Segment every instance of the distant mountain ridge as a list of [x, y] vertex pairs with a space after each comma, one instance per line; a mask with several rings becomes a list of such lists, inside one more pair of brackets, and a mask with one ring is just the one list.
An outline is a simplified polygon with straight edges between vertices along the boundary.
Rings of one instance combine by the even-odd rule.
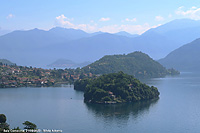
[[114, 34], [117, 35], [124, 36], [132, 38], [140, 36], [137, 34], [131, 34], [124, 31], [122, 31]]
[[0, 59], [0, 63], [7, 65], [16, 65], [10, 61], [6, 59]]
[[81, 30], [73, 29], [69, 29], [58, 27], [57, 27], [50, 29], [49, 32], [57, 36], [59, 36], [65, 38], [69, 40], [74, 40], [87, 37], [91, 37], [89, 36], [91, 35]]
[[46, 66], [49, 67], [64, 68], [72, 68], [83, 67], [91, 63], [89, 62], [76, 63], [70, 60], [64, 59], [59, 59], [54, 62]]
[[0, 27], [0, 36], [10, 33], [12, 31], [6, 30], [2, 30]]
[[158, 59], [163, 58], [172, 51], [187, 43], [188, 43], [200, 37], [200, 21], [198, 20], [184, 19], [177, 19], [162, 25], [155, 28], [153, 28], [147, 31], [138, 37], [134, 38], [133, 41], [138, 46], [135, 46], [136, 50], [141, 51], [148, 54], [155, 59]]
[[105, 55], [122, 54], [127, 54], [133, 51], [141, 51], [149, 55], [154, 59], [159, 59], [165, 57], [169, 53], [182, 45], [190, 42], [195, 39], [200, 37], [200, 25], [199, 21], [197, 21], [186, 19], [182, 19], [178, 20], [175, 20], [160, 26], [156, 28], [152, 28], [141, 35], [137, 35], [133, 38], [129, 33], [123, 32], [112, 34], [101, 32], [91, 33], [87, 33], [81, 30], [71, 29], [62, 28], [58, 27], [53, 28], [47, 31], [36, 29], [25, 31], [15, 31], [2, 36], [0, 36], [0, 57], [11, 60], [15, 62], [20, 65], [34, 66], [41, 67], [51, 63], [56, 60], [61, 58], [65, 58], [77, 62], [81, 62], [88, 61], [92, 62], [100, 58]]

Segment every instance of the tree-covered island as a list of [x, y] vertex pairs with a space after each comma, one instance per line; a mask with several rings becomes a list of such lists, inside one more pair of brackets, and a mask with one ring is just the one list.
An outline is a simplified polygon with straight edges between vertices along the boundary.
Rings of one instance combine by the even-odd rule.
[[117, 73], [105, 74], [100, 76], [96, 78], [91, 79], [77, 80], [74, 84], [74, 89], [77, 90], [84, 90], [84, 100], [85, 102], [94, 103], [114, 103], [133, 102], [142, 100], [146, 100], [158, 98], [160, 93], [156, 87], [152, 86], [151, 87], [147, 85], [142, 83], [137, 79], [130, 75], [124, 74], [123, 72], [119, 72]]

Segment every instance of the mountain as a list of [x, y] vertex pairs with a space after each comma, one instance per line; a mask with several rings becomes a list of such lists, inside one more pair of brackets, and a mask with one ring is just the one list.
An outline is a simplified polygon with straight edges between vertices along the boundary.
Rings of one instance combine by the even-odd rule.
[[130, 37], [130, 33], [123, 32], [112, 34], [102, 32], [88, 33], [81, 30], [71, 29], [62, 28], [58, 27], [53, 28], [48, 31], [37, 29], [30, 30], [24, 31], [15, 31], [2, 36], [0, 36], [0, 57], [5, 58], [11, 60], [15, 62], [19, 65], [24, 65], [31, 66], [44, 67], [48, 64], [50, 64], [54, 61], [61, 58], [72, 60], [76, 62], [81, 62], [88, 61], [92, 62], [100, 58], [105, 55], [121, 54], [125, 54], [129, 53], [133, 51], [141, 51], [149, 55], [154, 59], [159, 59], [164, 57], [172, 51], [184, 44], [188, 43], [195, 39], [200, 37], [200, 25], [199, 21], [192, 20], [186, 19], [182, 19], [178, 20], [175, 20], [160, 26], [156, 28], [152, 28], [141, 35], [136, 37]]
[[48, 65], [48, 67], [63, 67], [64, 68], [69, 67], [73, 67], [77, 64], [76, 63], [70, 60], [64, 59], [59, 59], [57, 60], [51, 64]]
[[[1, 58], [5, 58], [17, 62], [17, 64], [22, 65], [30, 65], [46, 63], [47, 60], [51, 60], [44, 57], [46, 56], [46, 57], [50, 56], [48, 55], [44, 52], [46, 50], [42, 47], [48, 46], [59, 43], [68, 41], [67, 39], [53, 34], [47, 31], [36, 29], [32, 29], [34, 30], [22, 31], [15, 31], [7, 34], [0, 37], [0, 45], [1, 43], [0, 56]], [[36, 53], [40, 50], [42, 51], [43, 55], [39, 55], [39, 53]]]
[[176, 19], [172, 21], [171, 21], [156, 28], [154, 28], [154, 32], [155, 31], [162, 34], [165, 33], [169, 33], [167, 32], [177, 30], [191, 28], [195, 27], [199, 27], [200, 26], [200, 22], [199, 20], [185, 19]]
[[103, 33], [91, 37], [74, 40], [69, 42], [56, 45], [49, 47], [43, 48], [45, 49], [52, 52], [57, 51], [56, 56], [62, 56], [66, 58], [77, 62], [88, 61], [92, 62], [100, 58], [105, 55], [116, 54], [121, 54], [129, 52], [131, 52], [133, 48], [133, 44], [132, 39], [124, 36], [120, 36], [107, 33]]
[[15, 61], [17, 64], [31, 66], [44, 67], [47, 65], [60, 58], [67, 58], [74, 61], [78, 62], [89, 61], [93, 61], [101, 57], [106, 54], [111, 54], [124, 52], [128, 51], [122, 49], [129, 49], [130, 47], [127, 48], [128, 44], [131, 47], [130, 38], [109, 34], [108, 33], [98, 32], [90, 34], [80, 30], [61, 28], [57, 27], [47, 31], [36, 29], [25, 31], [15, 31], [2, 36], [0, 36], [0, 47], [1, 45], [0, 53], [0, 57]]
[[168, 54], [165, 58], [159, 60], [160, 63], [168, 68], [172, 68], [172, 67], [178, 70], [183, 71], [200, 71], [200, 52], [199, 54], [200, 48], [200, 38], [195, 40], [190, 43], [184, 45]]
[[63, 68], [74, 68], [86, 66], [91, 63], [89, 62], [76, 63], [70, 60], [64, 59], [59, 59], [54, 62], [46, 66], [50, 67]]
[[10, 61], [6, 59], [0, 59], [0, 63], [8, 65], [16, 65]]
[[189, 19], [177, 19], [162, 25], [155, 28], [153, 28], [147, 31], [138, 37], [132, 39], [135, 45], [136, 50], [138, 50], [146, 53], [150, 55], [155, 59], [159, 59], [164, 57], [169, 53], [179, 47], [196, 39], [200, 37], [200, 21], [193, 20]]
[[134, 37], [138, 37], [140, 35], [136, 34], [131, 34], [127, 32], [123, 31], [119, 32], [114, 34], [117, 35], [129, 37], [134, 38]]
[[106, 33], [107, 32], [103, 32], [99, 31], [98, 32], [90, 33], [90, 36], [93, 36]]
[[12, 31], [6, 30], [4, 30], [0, 28], [0, 36], [10, 33]]
[[[141, 52], [135, 52], [125, 55], [109, 55], [105, 56], [91, 64], [87, 66], [82, 68], [85, 72], [90, 72], [93, 74], [104, 74], [113, 73], [117, 72], [122, 71], [127, 74], [133, 75], [137, 78], [162, 77], [168, 74], [176, 74], [176, 73], [173, 69], [172, 71], [170, 70], [165, 69], [162, 65], [155, 61], [146, 54], [145, 54]], [[170, 72], [174, 71], [173, 72], [173, 73]]]
[[90, 34], [85, 32], [81, 30], [75, 29], [70, 29], [58, 27], [57, 27], [50, 29], [49, 32], [57, 36], [59, 36], [65, 38], [69, 40], [74, 40], [87, 37], [91, 36]]

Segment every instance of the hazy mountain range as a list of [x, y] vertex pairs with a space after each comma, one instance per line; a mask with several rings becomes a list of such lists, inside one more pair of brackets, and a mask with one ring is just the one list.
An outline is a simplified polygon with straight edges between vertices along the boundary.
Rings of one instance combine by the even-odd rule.
[[1, 29], [1, 28], [0, 26], [0, 36], [4, 35], [11, 32], [12, 31], [6, 30]]
[[15, 64], [6, 59], [0, 59], [0, 63], [7, 65], [15, 65]]
[[77, 63], [73, 61], [65, 59], [59, 59], [54, 62], [48, 65], [47, 66], [47, 67], [54, 68], [73, 68], [82, 67], [86, 66], [92, 62], [87, 62]]
[[165, 57], [169, 53], [179, 47], [196, 39], [200, 37], [200, 21], [191, 20], [189, 19], [181, 19], [179, 20], [175, 20], [160, 26], [156, 28], [151, 29], [147, 31], [141, 35], [132, 35], [125, 32], [121, 32], [113, 34], [106, 33], [102, 32], [91, 33], [87, 33], [81, 30], [69, 29], [56, 27], [51, 29], [47, 31], [36, 29], [25, 31], [16, 31], [0, 36], [0, 58], [8, 59], [20, 65], [45, 66], [52, 63], [58, 59], [62, 58], [78, 62], [90, 61], [91, 62], [97, 60], [105, 55], [120, 54], [126, 54], [135, 51], [141, 51], [149, 55], [155, 59], [159, 59]]

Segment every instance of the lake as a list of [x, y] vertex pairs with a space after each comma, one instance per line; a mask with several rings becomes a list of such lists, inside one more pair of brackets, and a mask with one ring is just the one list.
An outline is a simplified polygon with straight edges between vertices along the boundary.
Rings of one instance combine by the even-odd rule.
[[172, 77], [158, 78], [143, 80], [146, 84], [156, 86], [160, 92], [160, 99], [151, 101], [125, 104], [109, 105], [97, 105], [85, 104], [83, 101], [83, 92], [73, 90], [73, 86], [67, 85], [59, 87], [35, 88], [14, 88], [0, 89], [0, 113], [7, 115], [7, 121], [12, 128], [18, 126], [23, 128], [22, 123], [27, 120], [36, 124], [39, 129], [56, 129], [61, 130], [65, 133], [119, 133], [125, 132], [126, 133], [196, 133], [200, 132], [200, 73], [181, 73], [181, 75]]

